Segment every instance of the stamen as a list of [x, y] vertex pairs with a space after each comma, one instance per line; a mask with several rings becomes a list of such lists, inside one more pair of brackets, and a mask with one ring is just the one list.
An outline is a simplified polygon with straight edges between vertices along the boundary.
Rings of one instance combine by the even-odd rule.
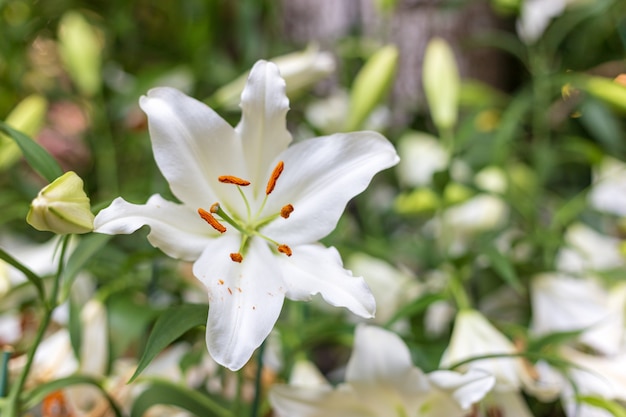
[[289, 246], [285, 244], [282, 244], [277, 247], [278, 252], [282, 253], [288, 256], [292, 256], [292, 251], [290, 247]]
[[281, 217], [285, 218], [285, 219], [289, 218], [290, 214], [294, 211], [294, 209], [293, 205], [289, 204], [281, 208], [280, 213]]
[[219, 176], [218, 179], [219, 182], [230, 184], [234, 184], [240, 186], [246, 186], [250, 185], [250, 182], [241, 178], [229, 175], [225, 175], [223, 176]]
[[210, 212], [214, 214], [217, 214], [220, 209], [220, 205], [217, 201], [216, 203], [212, 204], [210, 208]]
[[221, 233], [225, 233], [227, 229], [215, 219], [212, 215], [212, 214], [201, 208], [200, 207], [197, 211], [201, 218], [204, 220], [216, 230]]
[[274, 169], [267, 184], [266, 191], [266, 195], [268, 195], [274, 190], [276, 183], [284, 168], [284, 162], [280, 160]]
[[230, 257], [233, 262], [241, 263], [243, 259], [243, 257], [241, 253], [232, 253], [231, 252]]

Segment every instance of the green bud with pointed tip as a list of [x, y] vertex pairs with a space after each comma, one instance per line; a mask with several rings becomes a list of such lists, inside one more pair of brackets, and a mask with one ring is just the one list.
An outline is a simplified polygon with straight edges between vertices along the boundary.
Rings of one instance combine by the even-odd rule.
[[[37, 94], [33, 94], [22, 100], [11, 112], [5, 120], [8, 125], [32, 138], [38, 134], [44, 122], [48, 106], [47, 100], [42, 96]], [[8, 169], [18, 161], [21, 155], [21, 151], [15, 141], [4, 135], [0, 135], [0, 171]]]
[[101, 87], [101, 55], [103, 46], [96, 30], [79, 12], [69, 11], [64, 14], [60, 22], [58, 31], [59, 43], [59, 51], [65, 68], [75, 84], [82, 94], [89, 97], [97, 93]]
[[90, 201], [83, 189], [83, 181], [76, 173], [69, 171], [41, 190], [36, 198], [32, 201], [30, 209], [26, 219], [28, 223], [36, 229], [42, 231], [49, 231], [59, 234], [79, 234], [92, 232], [94, 217], [90, 208]]
[[352, 131], [360, 129], [363, 123], [375, 108], [381, 101], [389, 89], [395, 76], [399, 53], [397, 47], [393, 45], [386, 45], [373, 54], [367, 61], [356, 77], [351, 88], [349, 113], [345, 128], [346, 131]]
[[440, 132], [450, 130], [455, 126], [457, 119], [460, 85], [460, 78], [455, 58], [452, 49], [446, 41], [440, 38], [433, 38], [429, 43], [425, 52], [423, 67], [423, 87], [430, 110], [433, 121]]

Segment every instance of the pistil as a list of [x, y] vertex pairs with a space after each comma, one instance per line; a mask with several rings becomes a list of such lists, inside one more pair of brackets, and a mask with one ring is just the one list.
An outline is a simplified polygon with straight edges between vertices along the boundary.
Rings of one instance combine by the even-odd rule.
[[278, 180], [284, 169], [284, 161], [279, 161], [271, 174], [266, 187], [266, 193], [262, 202], [255, 215], [251, 215], [250, 205], [245, 194], [242, 190], [241, 187], [250, 185], [250, 181], [231, 175], [218, 176], [218, 181], [222, 183], [236, 185], [246, 207], [248, 221], [244, 222], [238, 219], [236, 220], [229, 215], [225, 211], [218, 202], [211, 204], [209, 212], [199, 207], [198, 212], [201, 217], [215, 229], [221, 233], [226, 232], [226, 227], [221, 224], [214, 216], [215, 215], [223, 221], [229, 224], [241, 233], [241, 243], [238, 251], [228, 254], [233, 262], [242, 263], [247, 244], [252, 236], [257, 236], [276, 246], [278, 252], [292, 257], [292, 250], [288, 245], [280, 243], [260, 233], [258, 229], [280, 216], [287, 219], [295, 209], [290, 203], [282, 207], [279, 213], [274, 214], [259, 220], [258, 217], [264, 210], [268, 197], [274, 189]]

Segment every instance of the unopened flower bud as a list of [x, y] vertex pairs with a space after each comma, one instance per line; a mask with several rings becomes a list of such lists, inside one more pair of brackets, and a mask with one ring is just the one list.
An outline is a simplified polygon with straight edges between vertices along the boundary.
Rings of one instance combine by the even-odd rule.
[[457, 117], [460, 85], [460, 78], [455, 58], [452, 49], [446, 41], [440, 38], [434, 38], [427, 46], [424, 58], [423, 71], [423, 85], [425, 94], [430, 108], [431, 116], [439, 131], [445, 131], [453, 128], [457, 121]]
[[94, 216], [90, 209], [90, 201], [83, 189], [83, 181], [76, 173], [69, 171], [42, 189], [32, 203], [27, 218], [27, 222], [36, 229], [43, 231], [49, 231], [59, 234], [79, 234], [92, 232]]
[[367, 61], [356, 77], [351, 88], [349, 112], [345, 128], [346, 131], [356, 130], [362, 127], [363, 123], [387, 93], [395, 76], [399, 54], [398, 49], [395, 45], [386, 45], [374, 53]]
[[92, 96], [99, 91], [101, 84], [101, 55], [103, 44], [97, 31], [79, 12], [69, 11], [63, 15], [59, 24], [59, 51], [66, 70], [82, 94]]

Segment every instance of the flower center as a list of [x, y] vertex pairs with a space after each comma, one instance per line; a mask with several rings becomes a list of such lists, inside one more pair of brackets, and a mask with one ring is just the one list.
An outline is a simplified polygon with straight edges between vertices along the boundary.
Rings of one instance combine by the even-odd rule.
[[242, 236], [241, 243], [238, 252], [231, 253], [230, 257], [233, 262], [242, 262], [245, 250], [250, 238], [257, 236], [262, 238], [276, 247], [277, 252], [290, 256], [292, 255], [292, 250], [288, 245], [280, 243], [260, 233], [259, 229], [280, 216], [286, 220], [294, 210], [293, 204], [288, 204], [282, 207], [280, 212], [263, 217], [261, 215], [269, 196], [274, 189], [278, 180], [284, 169], [284, 165], [283, 161], [279, 161], [271, 174], [266, 187], [265, 196], [258, 211], [253, 215], [247, 198], [241, 187], [250, 186], [251, 182], [235, 176], [227, 175], [219, 176], [218, 181], [222, 183], [235, 185], [237, 188], [246, 206], [247, 218], [245, 221], [229, 215], [217, 202], [212, 205], [208, 211], [202, 208], [197, 209], [199, 216], [218, 232], [223, 233], [228, 230], [221, 222], [227, 223], [240, 232]]

